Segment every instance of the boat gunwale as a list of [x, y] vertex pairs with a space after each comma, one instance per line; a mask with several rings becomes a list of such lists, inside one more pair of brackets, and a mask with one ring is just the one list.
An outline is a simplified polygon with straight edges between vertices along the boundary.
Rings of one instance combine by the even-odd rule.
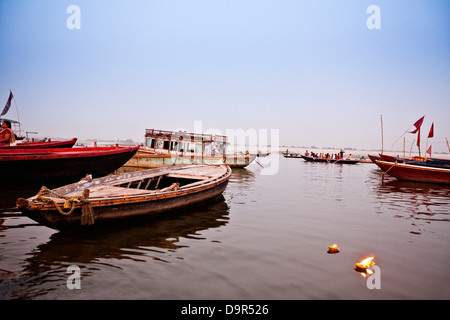
[[381, 163], [379, 164], [395, 167], [399, 167], [405, 169], [419, 170], [426, 171], [432, 171], [442, 173], [450, 173], [450, 169], [444, 168], [434, 167], [421, 165], [417, 165], [405, 163], [397, 162], [392, 162], [383, 160], [375, 159], [375, 163]]
[[125, 146], [82, 148], [37, 148], [35, 149], [31, 148], [25, 149], [6, 149], [7, 153], [0, 151], [0, 163], [3, 161], [15, 161], [19, 160], [23, 161], [32, 160], [48, 160], [55, 159], [78, 158], [83, 158], [112, 155], [119, 153], [134, 152], [139, 149], [139, 145], [126, 147]]
[[308, 156], [304, 155], [300, 155], [300, 157], [307, 161], [312, 162], [319, 162], [335, 164], [337, 163], [348, 164], [356, 164], [360, 162], [362, 162], [358, 159], [330, 159], [318, 157]]
[[[201, 184], [194, 186], [189, 186], [190, 184], [183, 186], [176, 190], [163, 191], [161, 190], [148, 190], [148, 193], [132, 194], [130, 195], [124, 194], [113, 196], [97, 197], [89, 198], [90, 204], [94, 207], [103, 207], [119, 205], [124, 205], [142, 202], [154, 201], [182, 196], [196, 193], [213, 188], [229, 180], [232, 172], [231, 168], [227, 165], [220, 165], [225, 171], [221, 174], [201, 181], [193, 182], [196, 183], [201, 182]], [[31, 211], [51, 211], [56, 210], [54, 203], [36, 202], [36, 196], [33, 196], [28, 199], [28, 205], [26, 210]], [[88, 183], [81, 184], [79, 182], [51, 190], [57, 193], [64, 189], [71, 187], [77, 189], [68, 191], [63, 195], [81, 191], [96, 185]], [[173, 171], [166, 168], [156, 169], [157, 171], [164, 171], [159, 174], [145, 177], [146, 178], [154, 178], [161, 177], [171, 173], [166, 171]], [[98, 182], [97, 185], [102, 185], [101, 180], [105, 180], [109, 177], [103, 177], [92, 180], [92, 182]], [[61, 206], [65, 200], [61, 198], [57, 198], [56, 203]], [[109, 183], [108, 186], [116, 187], [111, 183], [124, 183], [116, 180]], [[76, 209], [81, 208], [82, 203], [74, 203]], [[145, 170], [139, 170], [131, 173], [147, 171]], [[183, 166], [176, 169], [187, 169]], [[155, 169], [147, 169], [150, 170], [155, 172]], [[206, 167], [208, 165], [201, 165]]]

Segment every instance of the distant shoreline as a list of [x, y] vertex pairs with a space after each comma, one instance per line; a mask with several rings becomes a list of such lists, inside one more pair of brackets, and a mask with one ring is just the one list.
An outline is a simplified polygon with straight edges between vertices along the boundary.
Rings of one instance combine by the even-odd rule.
[[[318, 148], [296, 147], [289, 147], [283, 146], [278, 148], [278, 150], [269, 146], [234, 146], [231, 145], [227, 146], [227, 153], [240, 152], [244, 152], [248, 149], [251, 154], [263, 153], [267, 153], [281, 154], [287, 151], [291, 153], [301, 154], [305, 154], [308, 149], [308, 152], [336, 154], [340, 152], [341, 148]], [[80, 139], [76, 142], [78, 146], [93, 146], [95, 142], [98, 146], [125, 145], [143, 145], [143, 142], [137, 142], [130, 139], [119, 140], [85, 139], [87, 140]], [[350, 148], [343, 148], [345, 158], [347, 158], [350, 154], [352, 158], [359, 158], [363, 157], [368, 160], [368, 154], [375, 155], [381, 153], [381, 150], [370, 150]], [[388, 155], [404, 157], [419, 156], [418, 152], [412, 152], [412, 153], [400, 151], [384, 151], [384, 153]], [[447, 159], [450, 159], [450, 154], [442, 152], [433, 152], [431, 157]], [[65, 138], [50, 138], [53, 140], [62, 140]], [[420, 156], [425, 156], [425, 150]]]
[[[289, 153], [305, 154], [307, 149], [309, 153], [313, 152], [318, 153], [322, 153], [326, 154], [327, 153], [334, 154], [339, 153], [341, 149], [313, 148], [315, 149], [305, 148], [298, 148], [286, 148], [282, 151], [280, 147], [280, 153], [284, 153], [287, 149]], [[344, 153], [344, 158], [347, 158], [350, 154], [352, 158], [360, 159], [363, 155], [367, 160], [369, 154], [374, 155], [378, 155], [382, 150], [355, 150], [357, 149], [347, 150], [343, 149]], [[412, 152], [411, 155], [408, 151], [403, 154], [403, 151], [383, 151], [384, 154], [395, 156], [404, 157], [419, 156], [418, 152]], [[439, 158], [450, 159], [450, 154], [446, 153], [432, 153], [432, 157]], [[425, 153], [421, 153], [421, 157], [425, 157]]]

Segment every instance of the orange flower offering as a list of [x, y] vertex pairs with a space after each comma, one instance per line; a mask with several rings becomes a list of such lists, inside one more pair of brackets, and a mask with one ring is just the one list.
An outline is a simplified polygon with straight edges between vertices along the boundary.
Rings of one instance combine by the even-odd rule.
[[331, 245], [333, 246], [328, 246], [328, 253], [338, 253], [339, 251], [339, 249], [336, 244]]
[[357, 270], [365, 272], [367, 269], [369, 267], [375, 264], [372, 260], [375, 258], [373, 257], [369, 257], [360, 262], [355, 264]]

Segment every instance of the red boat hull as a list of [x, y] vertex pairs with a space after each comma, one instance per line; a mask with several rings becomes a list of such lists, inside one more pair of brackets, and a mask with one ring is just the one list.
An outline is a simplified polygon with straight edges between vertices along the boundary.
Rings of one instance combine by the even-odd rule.
[[139, 146], [132, 147], [106, 147], [84, 148], [56, 148], [34, 149], [14, 149], [2, 150], [0, 153], [0, 174], [3, 179], [12, 179], [16, 181], [25, 180], [47, 178], [61, 178], [80, 179], [90, 173], [93, 177], [98, 177], [106, 175], [121, 167], [124, 164], [137, 152]]
[[418, 157], [406, 158], [397, 156], [397, 157], [392, 156], [384, 154], [379, 154], [379, 155], [383, 160], [392, 162], [396, 160], [411, 160], [422, 161], [426, 162], [427, 160], [430, 161], [436, 161], [446, 163], [450, 163], [450, 159], [434, 158], [424, 158]]
[[381, 160], [377, 157], [370, 156], [371, 160], [382, 170], [386, 173], [400, 180], [433, 183], [446, 184], [450, 184], [450, 169], [439, 168], [399, 163]]
[[34, 142], [23, 142], [18, 143], [14, 146], [1, 146], [0, 149], [0, 153], [2, 150], [19, 149], [29, 149], [50, 148], [70, 148], [74, 146], [77, 141], [77, 137], [69, 140], [54, 141]]

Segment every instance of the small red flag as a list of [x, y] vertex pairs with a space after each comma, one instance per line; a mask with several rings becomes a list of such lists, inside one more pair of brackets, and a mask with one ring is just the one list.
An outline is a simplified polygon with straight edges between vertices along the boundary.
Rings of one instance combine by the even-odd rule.
[[431, 158], [431, 151], [432, 147], [431, 144], [426, 153], [428, 153], [430, 156]]
[[423, 122], [424, 118], [424, 115], [423, 117], [419, 119], [419, 120], [414, 123], [415, 128], [416, 128], [415, 130], [410, 132], [411, 133], [416, 133], [420, 128]]
[[13, 97], [13, 95], [11, 91], [10, 90], [10, 94], [6, 104], [0, 116], [2, 116], [6, 114], [9, 110], [11, 105], [11, 101]]
[[434, 122], [433, 122], [429, 133], [428, 138], [432, 138], [434, 135]]

